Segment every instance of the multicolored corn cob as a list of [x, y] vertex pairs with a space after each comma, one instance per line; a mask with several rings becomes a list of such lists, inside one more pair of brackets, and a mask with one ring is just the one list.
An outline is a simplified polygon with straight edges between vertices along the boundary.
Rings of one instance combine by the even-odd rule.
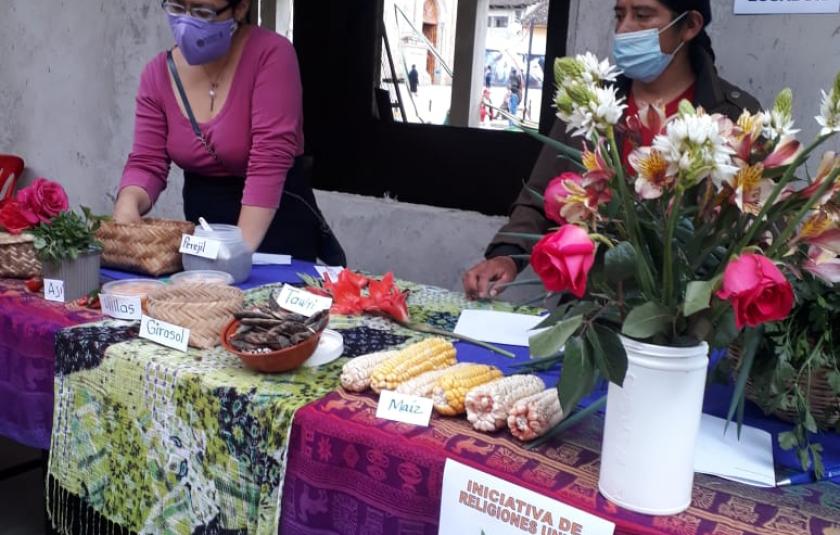
[[563, 419], [564, 412], [560, 404], [557, 389], [551, 388], [515, 402], [509, 413], [508, 420], [508, 426], [513, 436], [522, 441], [530, 441], [544, 434]]
[[389, 359], [397, 356], [398, 351], [383, 351], [360, 356], [355, 358], [343, 366], [340, 378], [341, 385], [347, 390], [354, 392], [362, 392], [366, 390], [370, 387], [371, 375], [376, 366]]
[[466, 395], [471, 389], [494, 380], [502, 376], [501, 370], [493, 366], [477, 364], [471, 364], [453, 370], [439, 378], [432, 391], [432, 399], [437, 413], [446, 416], [452, 416], [464, 413], [465, 409], [464, 403]]
[[469, 391], [465, 399], [465, 405], [468, 419], [476, 430], [487, 432], [492, 432], [504, 427], [507, 421], [509, 411], [516, 401], [541, 392], [546, 388], [543, 380], [534, 375], [514, 375], [509, 377], [505, 377], [477, 387]]

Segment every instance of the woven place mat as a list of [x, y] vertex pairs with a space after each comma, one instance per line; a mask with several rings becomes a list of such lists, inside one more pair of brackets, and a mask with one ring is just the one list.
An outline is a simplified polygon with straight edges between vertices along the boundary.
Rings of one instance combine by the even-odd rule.
[[0, 277], [19, 278], [28, 278], [40, 275], [42, 266], [36, 255], [33, 243], [34, 237], [26, 233], [15, 235], [0, 231]]
[[242, 308], [244, 301], [244, 293], [237, 288], [221, 284], [187, 283], [166, 287], [149, 295], [147, 307], [150, 317], [190, 329], [189, 346], [205, 349], [219, 345], [221, 332], [224, 326], [233, 319], [234, 313]]

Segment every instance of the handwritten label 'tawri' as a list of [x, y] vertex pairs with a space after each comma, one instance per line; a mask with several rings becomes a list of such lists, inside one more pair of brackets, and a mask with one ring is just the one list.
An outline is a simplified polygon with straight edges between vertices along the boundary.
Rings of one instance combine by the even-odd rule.
[[379, 400], [377, 407], [376, 417], [383, 419], [427, 427], [429, 423], [433, 406], [432, 400], [427, 398], [420, 397], [402, 394], [390, 391], [382, 391]]
[[275, 299], [278, 305], [284, 309], [308, 317], [312, 316], [320, 311], [329, 309], [332, 304], [332, 299], [325, 297], [316, 295], [310, 292], [298, 289], [289, 285], [285, 285]]
[[221, 243], [215, 240], [183, 234], [179, 252], [185, 254], [207, 258], [213, 260], [218, 258]]

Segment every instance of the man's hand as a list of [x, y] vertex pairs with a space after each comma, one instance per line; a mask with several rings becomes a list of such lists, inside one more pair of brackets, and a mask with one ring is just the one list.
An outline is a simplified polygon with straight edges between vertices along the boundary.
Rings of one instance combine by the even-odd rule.
[[481, 262], [466, 272], [463, 278], [464, 291], [469, 299], [484, 299], [496, 297], [504, 289], [499, 289], [498, 286], [513, 281], [518, 273], [516, 262], [509, 256], [499, 256]]

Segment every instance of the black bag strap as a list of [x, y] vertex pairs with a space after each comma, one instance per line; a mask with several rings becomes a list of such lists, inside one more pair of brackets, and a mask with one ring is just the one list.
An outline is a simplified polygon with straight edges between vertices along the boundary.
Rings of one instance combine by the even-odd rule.
[[188, 99], [182, 82], [177, 70], [173, 57], [172, 50], [167, 50], [167, 63], [173, 78], [185, 110], [194, 132], [196, 136], [202, 144], [207, 152], [219, 163], [222, 163], [219, 157], [204, 135], [200, 128]]

